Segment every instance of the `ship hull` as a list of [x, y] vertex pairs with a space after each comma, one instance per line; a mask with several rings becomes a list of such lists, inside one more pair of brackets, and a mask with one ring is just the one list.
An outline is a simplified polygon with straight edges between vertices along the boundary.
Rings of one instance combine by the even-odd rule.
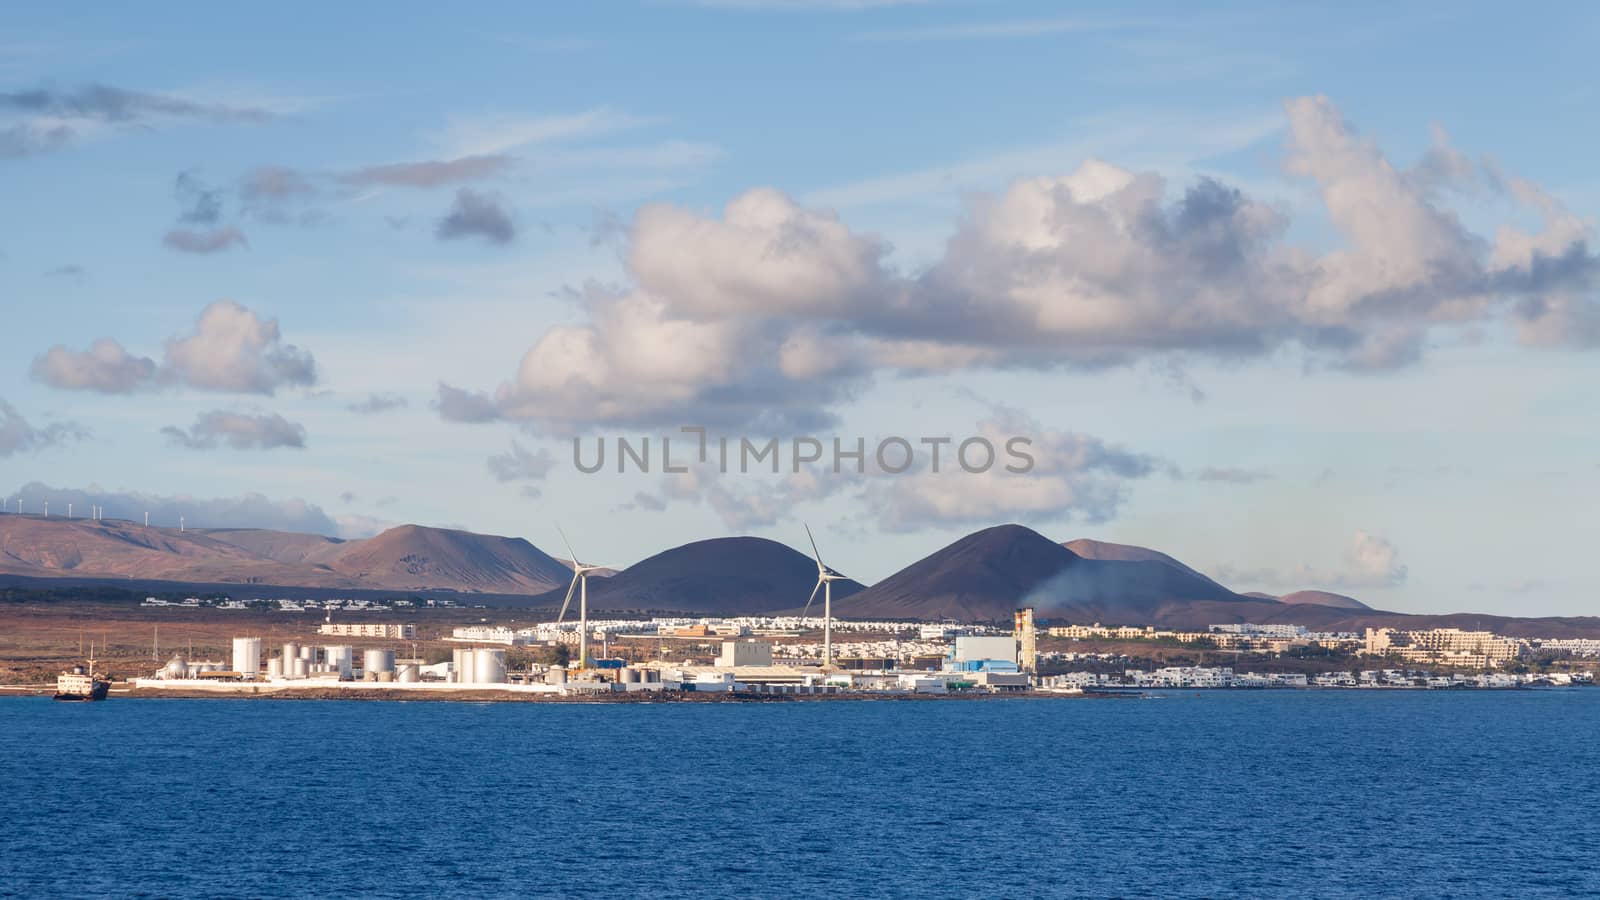
[[59, 692], [52, 696], [54, 700], [65, 702], [91, 702], [105, 700], [108, 694], [109, 682], [97, 682], [86, 692]]

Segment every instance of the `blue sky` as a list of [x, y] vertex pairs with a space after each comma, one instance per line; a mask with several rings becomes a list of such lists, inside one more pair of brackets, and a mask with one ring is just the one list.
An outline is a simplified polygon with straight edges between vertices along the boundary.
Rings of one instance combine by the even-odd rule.
[[[1600, 486], [1595, 255], [1598, 18], [1587, 5], [1363, 5], [1311, 11], [1256, 5], [903, 2], [660, 2], [638, 3], [274, 7], [260, 12], [174, 3], [158, 11], [14, 9], [0, 51], [0, 493], [35, 485], [111, 498], [111, 509], [189, 510], [203, 524], [280, 524], [357, 535], [406, 521], [522, 536], [553, 550], [557, 519], [597, 561], [623, 564], [692, 538], [748, 532], [799, 544], [810, 520], [833, 566], [871, 581], [984, 524], [1021, 520], [1061, 540], [1084, 536], [1159, 547], [1245, 591], [1327, 587], [1393, 610], [1592, 614], [1600, 580], [1585, 562]], [[843, 475], [578, 474], [569, 438], [662, 436], [692, 424], [764, 438], [1030, 435], [1040, 463], [1028, 476]]]

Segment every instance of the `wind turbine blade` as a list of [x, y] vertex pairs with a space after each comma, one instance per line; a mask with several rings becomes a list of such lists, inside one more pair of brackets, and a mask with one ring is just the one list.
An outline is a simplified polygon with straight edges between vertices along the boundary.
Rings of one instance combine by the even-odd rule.
[[569, 558], [572, 562], [575, 568], [581, 566], [564, 531], [557, 524], [557, 529], [565, 545], [569, 552]]
[[820, 556], [820, 552], [811, 533], [808, 524], [804, 526], [813, 549], [816, 561], [820, 570], [825, 568]]
[[814, 587], [802, 613], [802, 620], [807, 616], [810, 606], [815, 599], [819, 590], [823, 587], [823, 583], [820, 579]]
[[570, 604], [575, 590], [581, 577], [581, 573], [575, 573], [573, 580], [569, 585], [569, 589], [566, 595], [557, 620], [557, 626], [561, 623]]

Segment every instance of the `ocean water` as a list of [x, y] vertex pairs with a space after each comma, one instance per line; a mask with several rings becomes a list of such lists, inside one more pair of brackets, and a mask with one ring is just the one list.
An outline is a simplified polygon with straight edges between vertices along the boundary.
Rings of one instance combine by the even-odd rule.
[[116, 699], [101, 704], [57, 704], [34, 698], [0, 698], [0, 896], [249, 896], [1002, 897], [1136, 896], [1171, 897], [1563, 897], [1600, 895], [1600, 689], [1498, 692], [1181, 692], [1150, 699], [598, 704]]

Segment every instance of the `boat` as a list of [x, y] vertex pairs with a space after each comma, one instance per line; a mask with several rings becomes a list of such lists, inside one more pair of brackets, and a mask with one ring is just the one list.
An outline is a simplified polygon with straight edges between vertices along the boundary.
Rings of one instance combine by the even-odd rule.
[[58, 677], [57, 691], [52, 699], [59, 701], [88, 702], [105, 700], [109, 693], [110, 681], [102, 675], [94, 672], [94, 659], [91, 651], [87, 667], [81, 665], [73, 666], [71, 671], [61, 673]]

